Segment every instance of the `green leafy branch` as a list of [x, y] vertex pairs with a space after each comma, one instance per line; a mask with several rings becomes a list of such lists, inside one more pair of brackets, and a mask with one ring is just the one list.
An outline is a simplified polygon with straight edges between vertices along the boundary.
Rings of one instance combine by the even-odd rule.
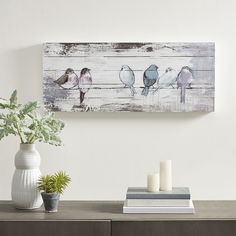
[[17, 103], [17, 91], [15, 90], [11, 95], [9, 100], [4, 99], [0, 98], [0, 109], [4, 111], [0, 115], [0, 140], [9, 135], [19, 136], [21, 143], [26, 144], [32, 144], [36, 142], [36, 141], [48, 143], [55, 146], [61, 145], [61, 140], [59, 136], [60, 133], [64, 127], [64, 123], [61, 121], [55, 118], [53, 113], [48, 113], [43, 114], [39, 111], [40, 107], [39, 107], [37, 102], [29, 102], [23, 105]]

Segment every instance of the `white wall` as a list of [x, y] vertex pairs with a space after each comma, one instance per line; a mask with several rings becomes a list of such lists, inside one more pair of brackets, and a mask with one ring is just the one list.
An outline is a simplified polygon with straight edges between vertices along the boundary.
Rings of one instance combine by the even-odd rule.
[[[61, 113], [56, 115], [67, 123], [63, 134], [64, 146], [58, 148], [43, 144], [37, 145], [42, 157], [41, 172], [46, 173], [61, 169], [65, 170], [72, 176], [72, 182], [63, 199], [123, 199], [127, 186], [141, 186], [146, 184], [146, 173], [155, 169], [160, 159], [173, 159], [174, 186], [191, 186], [193, 199], [236, 199], [236, 141], [235, 137], [236, 125], [236, 82], [235, 78], [236, 26], [236, 2], [232, 0], [181, 0], [177, 1], [165, 0], [148, 0], [144, 1], [130, 0], [39, 0], [0, 0], [0, 96], [7, 97], [15, 87], [19, 90], [19, 97], [22, 102], [30, 100], [41, 100], [42, 94], [42, 42], [126, 41], [181, 41], [191, 42], [204, 41], [216, 41], [216, 112], [207, 114], [173, 114], [169, 113], [161, 114], [95, 114]], [[13, 170], [13, 158], [18, 148], [18, 138], [10, 137], [0, 142], [0, 199], [10, 199], [10, 187]]]

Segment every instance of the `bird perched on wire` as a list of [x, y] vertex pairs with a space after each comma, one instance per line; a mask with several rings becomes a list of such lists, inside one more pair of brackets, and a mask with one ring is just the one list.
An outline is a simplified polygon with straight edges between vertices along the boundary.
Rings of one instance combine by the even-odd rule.
[[191, 88], [191, 84], [193, 80], [193, 76], [192, 69], [190, 67], [186, 66], [184, 66], [180, 71], [177, 77], [177, 89], [180, 88], [181, 88], [181, 92], [180, 101], [181, 103], [185, 103], [186, 90], [187, 86], [189, 88]]
[[176, 82], [178, 73], [173, 69], [173, 68], [169, 67], [165, 70], [164, 74], [162, 74], [159, 78], [159, 82], [157, 87], [154, 92], [154, 93], [158, 91], [159, 89], [171, 87], [174, 88], [174, 86], [173, 86]]
[[61, 87], [65, 89], [70, 89], [76, 87], [78, 85], [79, 79], [77, 75], [74, 71], [73, 69], [69, 68], [67, 68], [64, 74], [56, 80], [54, 82], [60, 86]]
[[81, 71], [79, 79], [79, 83], [80, 97], [80, 102], [81, 104], [84, 100], [85, 94], [88, 92], [92, 85], [92, 78], [90, 73], [90, 69], [86, 68], [83, 68]]
[[120, 79], [123, 84], [130, 89], [132, 97], [133, 96], [134, 96], [135, 93], [136, 95], [136, 91], [133, 85], [134, 85], [135, 81], [135, 76], [133, 70], [127, 65], [123, 65], [120, 71], [119, 76]]
[[73, 69], [69, 68], [67, 68], [64, 74], [56, 80], [54, 82], [64, 89], [71, 89], [77, 86], [79, 82], [79, 78], [78, 77], [74, 71]]
[[143, 75], [143, 82], [145, 87], [144, 88], [142, 92], [142, 95], [147, 96], [149, 92], [149, 88], [155, 84], [157, 82], [158, 84], [159, 77], [158, 77], [159, 75], [157, 70], [158, 68], [158, 66], [157, 66], [153, 64], [154, 65], [150, 65], [145, 71]]

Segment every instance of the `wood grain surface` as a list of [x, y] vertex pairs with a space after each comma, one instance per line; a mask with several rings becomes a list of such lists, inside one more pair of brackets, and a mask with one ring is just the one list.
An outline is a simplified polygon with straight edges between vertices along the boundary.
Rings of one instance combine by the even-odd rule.
[[59, 205], [59, 209], [57, 213], [53, 214], [45, 213], [43, 208], [31, 211], [23, 210], [16, 210], [10, 201], [0, 201], [0, 221], [33, 221], [72, 220], [101, 220], [124, 221], [183, 221], [208, 220], [206, 221], [217, 220], [223, 221], [228, 220], [236, 221], [236, 201], [193, 201], [195, 209], [195, 214], [123, 214], [122, 212], [123, 202], [119, 201], [61, 201]]

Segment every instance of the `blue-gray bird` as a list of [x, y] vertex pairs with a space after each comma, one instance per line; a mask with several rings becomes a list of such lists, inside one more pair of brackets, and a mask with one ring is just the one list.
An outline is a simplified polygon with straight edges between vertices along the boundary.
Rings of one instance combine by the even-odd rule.
[[177, 77], [177, 89], [180, 88], [181, 88], [181, 92], [180, 101], [181, 103], [185, 103], [186, 89], [187, 87], [191, 88], [191, 84], [193, 80], [193, 76], [192, 69], [187, 66], [183, 66]]
[[73, 88], [77, 86], [79, 82], [79, 78], [78, 77], [74, 71], [73, 69], [69, 68], [67, 68], [64, 74], [56, 80], [54, 82], [60, 86], [61, 87], [65, 89], [69, 89]]
[[119, 76], [120, 79], [123, 84], [130, 89], [132, 97], [133, 96], [134, 96], [135, 93], [136, 95], [136, 91], [133, 85], [134, 85], [135, 81], [135, 76], [133, 70], [127, 65], [123, 65], [120, 71]]
[[144, 88], [142, 92], [142, 95], [147, 96], [149, 92], [149, 88], [155, 84], [157, 82], [158, 84], [159, 77], [158, 70], [157, 72], [158, 66], [154, 65], [150, 65], [145, 71], [143, 75], [143, 82], [145, 87]]
[[159, 78], [159, 82], [157, 87], [154, 92], [154, 93], [158, 91], [160, 89], [172, 87], [173, 88], [175, 87], [173, 86], [176, 82], [177, 81], [177, 77], [178, 73], [173, 68], [169, 67], [165, 70], [164, 74], [162, 74]]

